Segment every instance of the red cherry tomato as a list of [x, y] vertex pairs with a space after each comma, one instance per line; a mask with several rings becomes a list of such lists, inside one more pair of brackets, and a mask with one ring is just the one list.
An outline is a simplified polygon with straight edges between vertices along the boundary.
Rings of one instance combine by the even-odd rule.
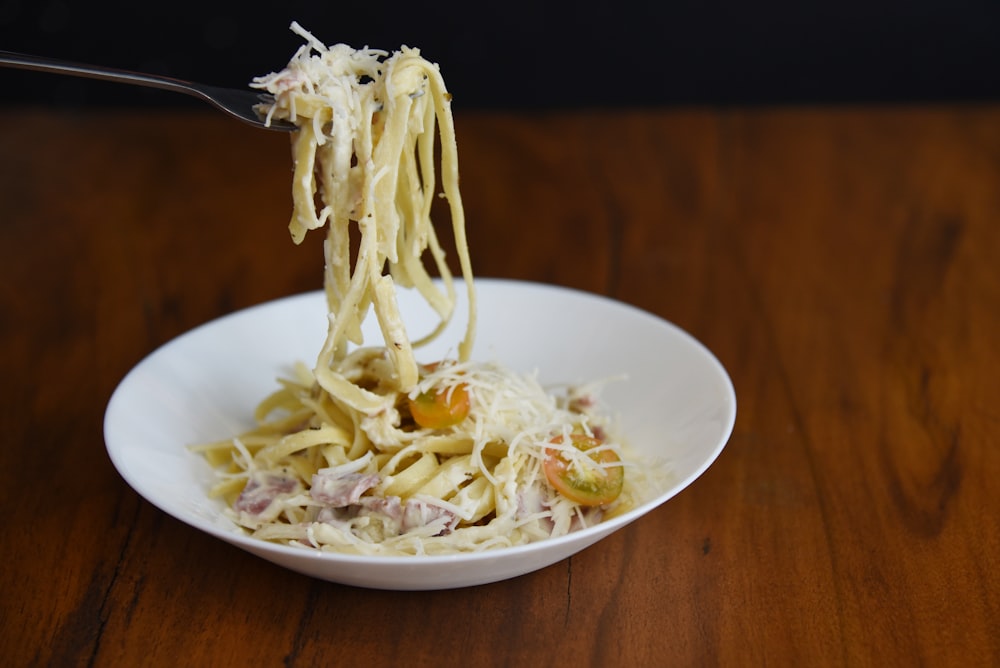
[[411, 414], [415, 422], [421, 427], [429, 429], [444, 429], [458, 424], [468, 415], [470, 408], [470, 396], [465, 384], [458, 384], [451, 388], [439, 390], [431, 389], [408, 400]]
[[[596, 506], [605, 505], [615, 500], [621, 493], [624, 480], [624, 471], [619, 457], [613, 450], [605, 449], [589, 452], [601, 445], [601, 441], [596, 438], [582, 434], [572, 434], [570, 437], [572, 445], [586, 454], [598, 466], [578, 465], [571, 465], [571, 459], [558, 448], [547, 447], [545, 460], [543, 466], [548, 481], [558, 492], [572, 501], [585, 506]], [[551, 443], [560, 444], [564, 440], [560, 436], [553, 439]]]

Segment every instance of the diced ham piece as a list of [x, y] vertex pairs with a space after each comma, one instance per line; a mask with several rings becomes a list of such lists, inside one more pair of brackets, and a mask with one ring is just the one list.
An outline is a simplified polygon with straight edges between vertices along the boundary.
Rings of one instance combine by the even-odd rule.
[[380, 480], [379, 474], [344, 473], [333, 470], [320, 470], [312, 477], [311, 495], [316, 501], [330, 507], [339, 508], [357, 504], [364, 493], [378, 484]]
[[594, 396], [590, 394], [571, 394], [568, 405], [568, 409], [571, 411], [585, 414], [596, 405], [596, 400]]
[[295, 89], [301, 88], [304, 84], [308, 83], [308, 77], [299, 70], [287, 69], [272, 79], [271, 87], [271, 92], [276, 95]]
[[517, 494], [517, 508], [515, 516], [519, 521], [536, 516], [535, 523], [543, 532], [551, 533], [555, 525], [552, 519], [546, 514], [550, 507], [547, 493], [539, 483], [535, 483], [519, 490]]
[[298, 486], [297, 479], [280, 475], [268, 474], [263, 476], [255, 476], [250, 479], [235, 502], [233, 508], [239, 512], [243, 512], [255, 517], [263, 515], [279, 495], [294, 492]]
[[516, 515], [517, 519], [523, 519], [543, 512], [548, 509], [547, 497], [542, 487], [536, 483], [521, 489], [517, 493], [517, 501], [518, 503]]
[[397, 496], [382, 497], [370, 496], [361, 499], [362, 509], [368, 514], [375, 514], [383, 516], [390, 520], [393, 525], [401, 526], [403, 521], [403, 509], [401, 503], [401, 499]]
[[422, 527], [437, 523], [442, 525], [441, 531], [437, 535], [446, 535], [454, 529], [458, 522], [458, 517], [452, 512], [442, 507], [417, 499], [410, 499], [406, 502], [403, 512], [402, 532], [405, 533], [416, 528]]

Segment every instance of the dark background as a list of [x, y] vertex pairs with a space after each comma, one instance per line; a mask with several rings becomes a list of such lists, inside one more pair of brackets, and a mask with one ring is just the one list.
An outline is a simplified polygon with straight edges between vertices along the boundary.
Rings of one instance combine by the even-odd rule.
[[[1000, 3], [979, 1], [842, 2], [747, 1], [604, 2], [596, 6], [570, 2], [446, 3], [340, 2], [220, 3], [48, 0], [0, 0], [0, 49], [27, 52], [242, 87], [254, 76], [282, 68], [301, 41], [286, 28], [293, 18], [326, 43], [343, 42], [392, 50], [403, 44], [419, 47], [425, 57], [440, 64], [458, 108], [530, 108], [579, 106], [780, 104], [1000, 100]], [[0, 102], [75, 106], [99, 104], [201, 104], [175, 94], [43, 74], [0, 70]]]

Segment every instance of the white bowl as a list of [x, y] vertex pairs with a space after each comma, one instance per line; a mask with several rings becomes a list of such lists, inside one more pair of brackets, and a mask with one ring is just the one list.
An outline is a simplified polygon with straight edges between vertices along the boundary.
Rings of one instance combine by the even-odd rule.
[[[628, 513], [580, 532], [527, 545], [469, 554], [383, 557], [345, 555], [269, 543], [248, 537], [223, 515], [221, 502], [206, 497], [214, 474], [202, 457], [189, 451], [187, 445], [225, 438], [252, 426], [252, 410], [294, 362], [313, 363], [326, 333], [326, 304], [322, 291], [298, 295], [243, 310], [201, 326], [162, 346], [137, 365], [121, 382], [109, 402], [105, 418], [105, 438], [110, 459], [127, 483], [149, 502], [183, 522], [284, 567], [325, 580], [371, 588], [402, 590], [442, 589], [489, 583], [528, 573], [565, 559], [655, 509], [693, 482], [717, 458], [732, 432], [736, 411], [735, 392], [725, 369], [703, 345], [674, 325], [634, 307], [599, 296], [553, 286], [502, 280], [478, 279], [479, 323], [474, 358], [500, 362], [517, 371], [538, 371], [542, 383], [575, 383], [626, 375], [625, 381], [609, 383], [601, 395], [620, 417], [622, 437], [644, 456], [664, 461], [671, 473], [666, 488]], [[413, 336], [428, 329], [435, 320], [416, 296], [403, 292], [399, 304]], [[419, 359], [433, 359], [453, 353], [464, 327], [465, 302], [440, 342], [418, 352]], [[376, 323], [366, 322], [366, 343], [381, 343]]]

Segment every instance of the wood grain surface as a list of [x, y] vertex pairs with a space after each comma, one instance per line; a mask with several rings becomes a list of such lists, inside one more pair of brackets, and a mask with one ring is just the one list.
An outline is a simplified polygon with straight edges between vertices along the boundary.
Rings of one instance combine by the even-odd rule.
[[1000, 108], [967, 106], [636, 110], [506, 114], [456, 111], [463, 185], [475, 271], [481, 275], [556, 283], [611, 296], [671, 320], [704, 342], [729, 370], [740, 402], [736, 428], [724, 454], [691, 487], [653, 513], [567, 561], [513, 580], [467, 589], [425, 592], [373, 591], [317, 581], [277, 567], [185, 526], [142, 500], [117, 474], [103, 449], [102, 418], [110, 394], [127, 371], [160, 344], [223, 313], [322, 285], [320, 235], [296, 248], [288, 238], [290, 159], [286, 136], [253, 130], [210, 112], [66, 113], [17, 108], [0, 112], [0, 354], [2, 366], [0, 501], [4, 516], [0, 578], [0, 654], [8, 665], [714, 666], [1000, 665], [1000, 437]]

